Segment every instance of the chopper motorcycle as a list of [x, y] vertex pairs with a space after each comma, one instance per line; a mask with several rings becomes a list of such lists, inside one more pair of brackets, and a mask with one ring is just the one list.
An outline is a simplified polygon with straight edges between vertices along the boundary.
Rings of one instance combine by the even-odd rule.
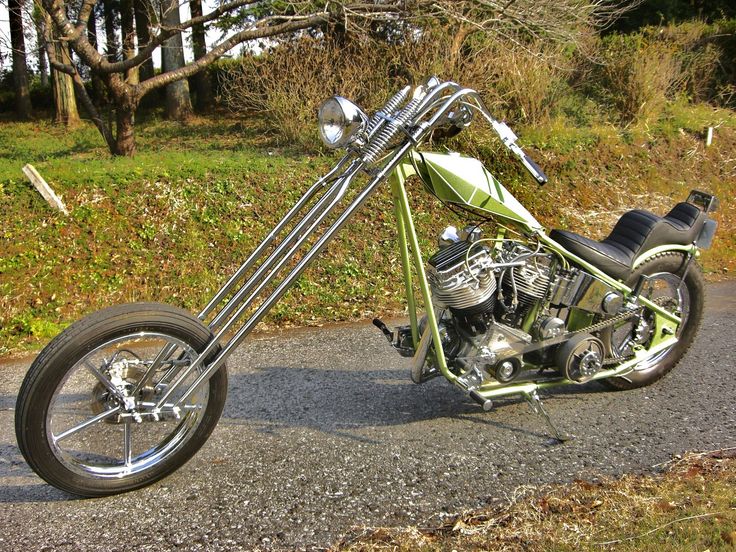
[[[418, 384], [441, 375], [488, 411], [497, 397], [521, 396], [542, 416], [557, 439], [564, 439], [548, 418], [537, 391], [598, 380], [617, 390], [650, 385], [672, 369], [694, 340], [703, 312], [704, 281], [696, 260], [700, 250], [711, 246], [717, 223], [709, 216], [719, 205], [714, 196], [696, 190], [663, 217], [638, 209], [623, 214], [607, 238], [599, 242], [563, 229], [548, 232], [477, 159], [456, 154], [425, 151], [420, 148], [434, 133], [455, 134], [478, 120], [487, 122], [505, 145], [540, 185], [548, 181], [543, 171], [519, 145], [512, 129], [492, 116], [476, 91], [432, 77], [421, 86], [403, 88], [371, 117], [344, 97], [335, 96], [324, 102], [319, 111], [320, 134], [326, 145], [346, 152], [333, 168], [307, 190], [196, 317], [173, 306], [151, 303], [119, 305], [98, 311], [69, 326], [43, 349], [31, 366], [20, 389], [16, 410], [16, 434], [21, 452], [32, 469], [50, 484], [79, 496], [104, 496], [143, 487], [169, 474], [188, 461], [207, 440], [222, 413], [227, 391], [226, 359], [366, 200], [385, 182], [391, 187], [409, 319], [408, 325], [391, 329], [378, 319], [373, 320], [400, 355], [411, 358], [411, 379]], [[478, 222], [461, 230], [449, 226], [440, 234], [438, 249], [423, 261], [404, 182], [417, 175], [425, 188], [448, 207], [469, 211]]]

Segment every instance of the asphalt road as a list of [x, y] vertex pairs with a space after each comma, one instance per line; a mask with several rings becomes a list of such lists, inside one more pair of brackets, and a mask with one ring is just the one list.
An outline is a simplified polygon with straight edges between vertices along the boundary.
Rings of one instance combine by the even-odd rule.
[[545, 404], [554, 421], [576, 439], [562, 445], [551, 445], [543, 423], [522, 400], [502, 401], [488, 414], [439, 378], [418, 387], [409, 381], [407, 361], [394, 353], [377, 330], [370, 325], [351, 325], [258, 336], [242, 347], [230, 361], [230, 390], [224, 416], [209, 442], [194, 459], [176, 473], [149, 488], [105, 499], [78, 500], [45, 484], [29, 470], [18, 451], [13, 432], [13, 413], [17, 391], [30, 359], [0, 364], [0, 550], [49, 550], [290, 549], [328, 546], [345, 534], [365, 526], [436, 523], [440, 516], [507, 499], [522, 487], [648, 470], [685, 450], [707, 450], [736, 445], [736, 395], [734, 346], [736, 342], [736, 283], [711, 284], [706, 316], [696, 344], [674, 372], [649, 389], [612, 393], [594, 383], [544, 394]]

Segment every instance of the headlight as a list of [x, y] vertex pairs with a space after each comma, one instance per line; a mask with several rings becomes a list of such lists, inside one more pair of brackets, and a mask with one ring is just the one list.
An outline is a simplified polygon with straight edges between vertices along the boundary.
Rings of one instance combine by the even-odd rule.
[[343, 147], [354, 141], [360, 132], [364, 130], [367, 124], [367, 117], [355, 104], [340, 96], [334, 96], [325, 101], [320, 107], [318, 116], [320, 133], [322, 139], [326, 146], [333, 148]]

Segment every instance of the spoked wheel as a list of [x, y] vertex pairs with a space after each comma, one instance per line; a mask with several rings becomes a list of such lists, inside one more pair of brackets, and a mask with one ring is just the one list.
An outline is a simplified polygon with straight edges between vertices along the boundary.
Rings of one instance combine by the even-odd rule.
[[[704, 302], [704, 280], [699, 267], [694, 261], [690, 266], [683, 282], [681, 277], [685, 269], [685, 256], [679, 253], [668, 252], [654, 257], [646, 262], [634, 272], [627, 284], [633, 286], [642, 274], [649, 276], [649, 280], [642, 291], [642, 295], [663, 308], [678, 315], [683, 320], [676, 333], [678, 339], [676, 343], [637, 365], [632, 372], [624, 376], [601, 381], [613, 389], [630, 389], [647, 386], [662, 378], [676, 365], [691, 345], [698, 330], [702, 317]], [[601, 331], [601, 338], [605, 345], [607, 356], [618, 357], [628, 357], [633, 354], [633, 348], [638, 346], [649, 347], [654, 335], [654, 314], [644, 307], [639, 316], [613, 328]]]
[[227, 377], [225, 366], [181, 404], [176, 404], [199, 373], [192, 373], [160, 409], [154, 408], [176, 377], [198, 357], [212, 335], [201, 322], [184, 311], [160, 304], [132, 304], [104, 309], [72, 325], [53, 340], [34, 361], [21, 387], [16, 408], [16, 433], [21, 452], [34, 471], [49, 483], [63, 490], [82, 496], [101, 496], [127, 491], [147, 485], [169, 474], [190, 459], [209, 437], [222, 412], [227, 392]]

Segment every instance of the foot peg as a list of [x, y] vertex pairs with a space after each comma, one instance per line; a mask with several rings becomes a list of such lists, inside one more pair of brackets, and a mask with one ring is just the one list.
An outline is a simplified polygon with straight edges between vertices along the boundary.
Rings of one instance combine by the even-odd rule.
[[488, 412], [488, 411], [492, 410], [493, 406], [493, 402], [489, 399], [483, 397], [479, 392], [475, 390], [470, 390], [469, 396], [482, 407], [484, 411]]

